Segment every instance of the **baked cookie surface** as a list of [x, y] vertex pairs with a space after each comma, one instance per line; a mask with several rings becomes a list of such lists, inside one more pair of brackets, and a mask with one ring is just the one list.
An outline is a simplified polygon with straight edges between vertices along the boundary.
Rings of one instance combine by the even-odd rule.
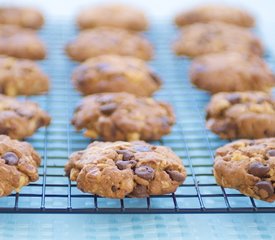
[[175, 22], [179, 27], [191, 24], [198, 23], [206, 23], [216, 21], [228, 23], [245, 27], [253, 27], [255, 22], [253, 17], [247, 12], [243, 10], [233, 7], [222, 5], [205, 5], [197, 7], [190, 10], [181, 12], [175, 17]]
[[234, 51], [242, 53], [259, 55], [259, 56], [263, 55], [263, 47], [259, 39], [251, 32], [245, 28], [233, 25], [220, 22], [213, 22], [209, 23], [196, 23], [186, 27], [182, 28], [181, 32], [178, 37], [174, 43], [173, 47], [174, 51], [177, 55], [183, 55], [191, 57], [195, 57], [206, 54], [213, 53], [223, 52], [228, 51]]
[[222, 92], [245, 91], [264, 91], [268, 92], [275, 85], [275, 79], [271, 70], [262, 58], [255, 55], [250, 55], [233, 52], [225, 52], [223, 53], [215, 53], [195, 58], [191, 65], [190, 72], [190, 77], [193, 84], [199, 88], [206, 90], [212, 93]]
[[181, 160], [171, 149], [163, 146], [154, 146], [141, 141], [131, 142], [125, 142], [119, 141], [117, 142], [93, 142], [85, 150], [76, 152], [71, 155], [67, 164], [65, 167], [65, 171], [72, 181], [76, 181], [78, 188], [85, 192], [96, 194], [100, 196], [111, 198], [123, 198], [127, 196], [134, 197], [147, 197], [150, 195], [160, 195], [175, 192], [178, 186], [183, 183], [186, 177], [186, 172]]
[[143, 12], [137, 9], [127, 5], [117, 4], [110, 4], [108, 5], [100, 5], [95, 7], [91, 7], [87, 8], [80, 12], [77, 18], [77, 23], [80, 29], [85, 29], [99, 27], [111, 27], [122, 28], [127, 30], [138, 31], [142, 31], [146, 30], [148, 26], [148, 22]]
[[14, 191], [19, 192], [22, 187], [27, 185], [31, 182], [37, 181], [39, 177], [37, 168], [39, 167], [41, 160], [39, 155], [33, 148], [29, 143], [10, 139], [9, 137], [4, 135], [0, 135], [0, 197], [9, 195]]
[[72, 76], [73, 83], [76, 88], [85, 95], [90, 94], [104, 92], [128, 92], [140, 96], [151, 96], [154, 92], [160, 88], [161, 81], [155, 72], [143, 61], [137, 58], [114, 55], [104, 55], [89, 59], [76, 68]]
[[86, 129], [84, 135], [93, 138], [101, 137], [107, 141], [125, 140], [129, 141], [138, 140], [157, 140], [170, 132], [172, 126], [175, 122], [175, 117], [171, 107], [169, 104], [152, 99], [153, 98], [137, 97], [128, 93], [102, 93], [84, 97], [76, 109], [72, 121], [72, 123], [77, 130]]
[[15, 25], [0, 25], [0, 54], [5, 55], [12, 56], [18, 58], [34, 59], [35, 60], [44, 59], [46, 55], [46, 50], [45, 46], [38, 36], [34, 30], [29, 29], [21, 28]]
[[68, 56], [74, 60], [79, 61], [83, 61], [89, 58], [94, 57], [101, 55], [108, 54], [112, 54], [126, 56], [131, 56], [139, 58], [145, 60], [150, 60], [153, 55], [153, 48], [149, 41], [142, 36], [136, 33], [132, 33], [128, 31], [123, 29], [103, 27], [99, 27], [94, 29], [82, 31], [76, 38], [76, 39], [67, 44], [66, 49]]
[[0, 94], [0, 134], [4, 134], [9, 136], [15, 139], [20, 139], [31, 136], [38, 128], [49, 125], [51, 119], [46, 112], [43, 111], [36, 103], [29, 101], [20, 101], [14, 98], [5, 96]]
[[32, 8], [14, 7], [0, 7], [0, 24], [9, 24], [16, 25], [27, 28], [38, 29], [44, 24], [44, 18], [42, 14], [37, 10]]
[[214, 169], [214, 174], [218, 184], [224, 187], [233, 188], [248, 196], [265, 201], [272, 202], [275, 200], [274, 188], [275, 186], [274, 182], [275, 178], [275, 138], [265, 138], [267, 139], [249, 140], [239, 140], [228, 144], [222, 147], [217, 149], [215, 158]]
[[12, 57], [0, 56], [0, 93], [11, 96], [20, 95], [32, 95], [44, 93], [49, 90], [49, 79], [36, 63], [30, 60], [17, 59]]
[[268, 137], [275, 137], [275, 102], [270, 95], [262, 92], [237, 92], [233, 93], [220, 93], [213, 95], [209, 104], [207, 107], [207, 122], [206, 124], [209, 129], [220, 136], [220, 137], [225, 139], [244, 138], [252, 139]]

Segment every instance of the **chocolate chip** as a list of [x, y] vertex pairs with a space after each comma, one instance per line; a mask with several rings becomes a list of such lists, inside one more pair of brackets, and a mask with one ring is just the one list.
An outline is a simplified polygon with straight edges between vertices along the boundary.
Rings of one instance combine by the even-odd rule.
[[13, 129], [10, 127], [2, 127], [1, 125], [0, 131], [0, 135], [9, 135], [9, 132]]
[[123, 156], [123, 160], [126, 161], [131, 159], [134, 158], [134, 154], [131, 152], [127, 150], [118, 150], [116, 151], [118, 154], [122, 154]]
[[123, 170], [129, 168], [131, 168], [135, 166], [137, 162], [134, 160], [126, 161], [122, 161], [120, 160], [116, 162], [116, 167], [117, 165], [118, 169]]
[[111, 115], [117, 108], [118, 107], [116, 103], [111, 103], [107, 104], [100, 106], [100, 110], [103, 114], [107, 115]]
[[18, 157], [15, 153], [11, 152], [6, 152], [2, 157], [5, 161], [6, 164], [11, 165], [15, 165], [17, 164], [19, 159], [18, 158]]
[[238, 94], [233, 93], [233, 94], [228, 95], [226, 98], [231, 104], [235, 104], [240, 103], [241, 99], [240, 95]]
[[147, 197], [148, 195], [146, 186], [141, 185], [137, 184], [139, 185], [136, 185], [132, 192], [130, 194], [131, 197], [136, 197], [140, 198], [143, 197]]
[[206, 66], [205, 66], [201, 64], [196, 64], [194, 67], [196, 73], [206, 72], [204, 71], [207, 69]]
[[267, 153], [269, 156], [274, 157], [275, 157], [275, 149], [271, 149], [273, 150], [269, 150]]
[[248, 168], [248, 173], [249, 173], [260, 178], [264, 177], [269, 172], [270, 168], [269, 166], [266, 166], [259, 162], [254, 162], [250, 164]]
[[258, 100], [257, 98], [257, 103], [259, 104], [263, 103], [268, 99], [266, 99], [262, 97], [261, 96]]
[[27, 108], [19, 108], [14, 111], [19, 115], [23, 117], [30, 118], [32, 118], [34, 115], [33, 111]]
[[225, 123], [222, 123], [218, 125], [214, 125], [213, 127], [213, 131], [217, 133], [227, 133], [229, 131], [236, 131], [236, 127], [237, 128], [235, 123], [227, 122], [223, 122]]
[[274, 194], [274, 190], [272, 184], [270, 182], [266, 181], [261, 181], [257, 183], [256, 182], [257, 191], [258, 195], [263, 199], [265, 199], [273, 195]]
[[98, 63], [96, 66], [97, 69], [101, 71], [105, 71], [109, 69], [110, 68], [110, 64], [106, 63]]
[[141, 145], [137, 145], [133, 148], [138, 152], [148, 152], [152, 150], [147, 146]]
[[151, 77], [157, 85], [161, 85], [162, 83], [162, 82], [157, 74], [153, 72], [151, 72], [149, 73]]
[[111, 187], [111, 189], [114, 193], [115, 192], [119, 189], [114, 185]]
[[146, 165], [142, 166], [141, 166], [135, 169], [135, 174], [144, 179], [148, 180], [152, 180], [154, 177], [154, 169], [148, 166], [144, 166]]
[[185, 180], [185, 176], [183, 175], [179, 172], [175, 170], [167, 170], [167, 172], [172, 180], [179, 182], [183, 182]]

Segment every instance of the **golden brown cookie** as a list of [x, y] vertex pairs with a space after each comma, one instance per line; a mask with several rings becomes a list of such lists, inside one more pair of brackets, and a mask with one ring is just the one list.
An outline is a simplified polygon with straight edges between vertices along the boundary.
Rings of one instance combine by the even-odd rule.
[[44, 93], [48, 91], [49, 87], [49, 79], [45, 74], [34, 61], [29, 60], [17, 59], [12, 57], [0, 56], [0, 93], [11, 96], [20, 95], [32, 95]]
[[212, 22], [210, 23], [196, 23], [182, 28], [181, 32], [178, 37], [173, 46], [174, 52], [178, 55], [183, 55], [191, 57], [196, 57], [202, 55], [211, 53], [215, 53], [227, 51], [234, 51], [242, 53], [259, 55], [259, 56], [263, 55], [264, 50], [262, 45], [259, 39], [250, 31], [242, 27], [237, 26], [220, 22]]
[[4, 134], [9, 136], [15, 139], [21, 139], [33, 135], [36, 130], [41, 127], [49, 125], [51, 119], [46, 112], [45, 112], [35, 103], [28, 101], [20, 101], [14, 98], [5, 96], [0, 94], [0, 134]]
[[39, 167], [41, 159], [39, 155], [33, 148], [30, 144], [26, 142], [22, 142], [15, 140], [11, 140], [8, 136], [0, 135], [0, 197], [9, 195], [14, 191], [19, 192], [22, 187], [27, 185], [31, 182], [37, 181], [39, 177], [37, 168]]
[[89, 94], [105, 92], [126, 92], [134, 94], [138, 96], [151, 96], [154, 92], [160, 88], [161, 81], [155, 72], [143, 61], [137, 58], [117, 55], [104, 55], [89, 59], [76, 68], [72, 76], [73, 83], [76, 88], [85, 95]]
[[21, 27], [36, 29], [39, 29], [44, 23], [44, 18], [42, 14], [37, 9], [22, 7], [0, 7], [0, 24], [8, 24], [17, 25]]
[[252, 139], [268, 137], [275, 137], [275, 101], [268, 94], [261, 92], [237, 92], [233, 93], [220, 93], [213, 95], [213, 96], [207, 108], [207, 127], [222, 138], [226, 139], [243, 138], [247, 138]]
[[80, 29], [85, 29], [99, 27], [111, 27], [122, 28], [127, 30], [138, 31], [142, 31], [146, 30], [148, 26], [148, 22], [143, 12], [133, 7], [127, 5], [117, 4], [109, 4], [107, 5], [101, 5], [97, 6], [89, 7], [85, 9], [80, 12], [77, 18], [77, 23]]
[[157, 140], [170, 132], [172, 126], [175, 122], [175, 117], [171, 107], [169, 104], [152, 99], [153, 98], [137, 97], [128, 93], [102, 93], [85, 97], [75, 111], [72, 123], [76, 128], [78, 130], [85, 129], [85, 136], [93, 138], [101, 137], [105, 140], [109, 141], [124, 140], [130, 141], [137, 140]]
[[247, 12], [243, 10], [237, 8], [224, 5], [213, 5], [205, 5], [193, 8], [193, 9], [179, 13], [175, 18], [175, 22], [179, 27], [196, 23], [206, 23], [216, 21], [228, 23], [245, 27], [253, 27], [255, 22], [253, 17]]
[[256, 91], [270, 91], [275, 84], [275, 79], [271, 70], [262, 58], [255, 55], [250, 55], [233, 52], [224, 52], [218, 53], [208, 54], [194, 59], [190, 69], [190, 77], [193, 84], [200, 88], [208, 91], [212, 93], [222, 92], [245, 91], [253, 90]]
[[183, 183], [186, 177], [186, 172], [181, 160], [171, 149], [163, 146], [154, 146], [144, 142], [125, 142], [119, 141], [117, 142], [95, 142], [90, 144], [85, 150], [76, 152], [71, 155], [65, 169], [66, 172], [72, 181], [76, 181], [78, 188], [84, 192], [87, 192], [110, 198], [123, 198], [127, 196], [134, 197], [147, 197], [151, 195], [160, 195], [175, 192], [178, 186]]
[[146, 40], [143, 36], [136, 33], [132, 33], [126, 30], [122, 29], [114, 28], [100, 27], [94, 29], [83, 31], [78, 35], [76, 39], [71, 42], [67, 44], [66, 49], [68, 56], [74, 60], [79, 61], [83, 61], [89, 58], [94, 57], [101, 55], [108, 54], [112, 54], [126, 56], [131, 56], [139, 58], [145, 60], [150, 60], [153, 55], [153, 50], [152, 46], [147, 39]]
[[215, 158], [214, 169], [214, 174], [218, 184], [224, 187], [233, 188], [248, 196], [268, 202], [273, 202], [275, 199], [274, 189], [275, 185], [274, 183], [275, 177], [275, 138], [264, 138], [266, 139], [252, 140], [240, 140], [227, 144], [222, 147], [217, 149]]
[[15, 25], [0, 25], [0, 54], [5, 55], [12, 56], [18, 58], [34, 59], [35, 60], [44, 59], [46, 55], [46, 49], [43, 43], [37, 35], [34, 30], [29, 29], [21, 28]]

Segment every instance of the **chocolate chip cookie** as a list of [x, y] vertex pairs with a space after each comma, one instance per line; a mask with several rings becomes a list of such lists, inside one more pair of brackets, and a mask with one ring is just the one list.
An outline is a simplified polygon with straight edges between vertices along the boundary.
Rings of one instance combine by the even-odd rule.
[[151, 96], [154, 92], [160, 88], [161, 81], [154, 71], [143, 61], [137, 58], [124, 56], [112, 55], [104, 55], [96, 57], [87, 60], [75, 69], [72, 76], [73, 83], [76, 88], [85, 95], [89, 94], [105, 92], [128, 92], [140, 96]]
[[236, 51], [242, 53], [254, 54], [261, 56], [263, 53], [263, 47], [259, 39], [251, 32], [245, 28], [234, 25], [224, 23], [220, 22], [213, 22], [209, 23], [196, 23], [182, 28], [181, 32], [174, 44], [174, 52], [178, 55], [183, 55], [191, 57], [196, 57], [202, 55], [211, 53], [215, 53], [227, 51]]
[[45, 46], [38, 36], [36, 34], [34, 30], [29, 29], [21, 28], [15, 25], [0, 25], [0, 54], [5, 55], [12, 56], [18, 58], [34, 59], [35, 60], [44, 59], [46, 54]]
[[127, 5], [117, 4], [111, 4], [107, 5], [101, 5], [94, 7], [89, 7], [80, 12], [77, 19], [77, 23], [80, 29], [85, 29], [99, 27], [111, 27], [122, 28], [127, 30], [136, 31], [142, 31], [146, 30], [148, 26], [148, 22], [143, 12], [133, 7]]
[[31, 136], [38, 128], [49, 125], [51, 119], [46, 112], [43, 111], [37, 104], [30, 101], [20, 101], [14, 98], [5, 96], [0, 94], [0, 134], [9, 135], [11, 138], [20, 139]]
[[49, 79], [45, 74], [34, 61], [29, 60], [17, 59], [12, 57], [0, 56], [0, 93], [11, 96], [20, 95], [29, 95], [40, 94], [48, 91], [49, 87]]
[[268, 137], [275, 137], [275, 101], [268, 94], [261, 92], [236, 92], [234, 93], [220, 93], [213, 95], [213, 96], [207, 108], [207, 127], [212, 131], [224, 139], [245, 138], [252, 139]]
[[110, 198], [123, 198], [127, 196], [139, 198], [151, 195], [160, 195], [175, 192], [178, 186], [183, 183], [186, 177], [186, 172], [181, 160], [171, 149], [163, 146], [154, 146], [141, 141], [127, 142], [117, 141], [119, 142], [93, 142], [85, 150], [81, 151], [75, 152], [70, 156], [69, 161], [65, 167], [65, 171], [72, 181], [76, 181], [78, 188], [84, 192], [87, 192]]
[[248, 196], [265, 201], [272, 202], [275, 200], [274, 188], [275, 186], [275, 138], [264, 138], [266, 139], [250, 140], [239, 140], [228, 144], [222, 147], [217, 149], [215, 158], [214, 169], [214, 174], [218, 184], [224, 187], [233, 188]]
[[191, 24], [198, 23], [206, 23], [216, 21], [228, 23], [244, 27], [253, 27], [255, 22], [253, 17], [247, 12], [237, 8], [223, 5], [205, 5], [197, 7], [190, 10], [181, 12], [177, 15], [175, 19], [175, 23], [180, 27]]
[[263, 59], [255, 55], [250, 55], [233, 52], [225, 52], [223, 53], [217, 53], [209, 54], [196, 58], [192, 63], [190, 70], [190, 77], [193, 84], [200, 88], [208, 91], [212, 93], [222, 92], [245, 91], [269, 91], [275, 84], [275, 79], [271, 70]]
[[130, 141], [137, 140], [157, 140], [170, 132], [172, 126], [175, 122], [175, 117], [171, 107], [169, 104], [155, 100], [151, 98], [141, 97], [137, 97], [128, 93], [102, 93], [85, 97], [75, 111], [72, 123], [76, 128], [77, 130], [86, 129], [84, 135], [93, 138], [101, 137], [105, 140], [109, 141], [124, 140]]
[[27, 28], [38, 29], [44, 24], [44, 18], [42, 14], [36, 9], [23, 7], [0, 7], [0, 24], [9, 24], [16, 25]]
[[0, 135], [0, 197], [9, 195], [14, 191], [19, 192], [22, 187], [27, 185], [31, 182], [37, 181], [39, 177], [37, 168], [39, 167], [41, 160], [39, 155], [33, 148], [29, 143], [11, 139], [7, 136], [3, 135]]
[[153, 50], [152, 46], [147, 39], [146, 39], [141, 35], [127, 31], [127, 30], [115, 28], [105, 27], [101, 27], [93, 29], [82, 31], [75, 40], [67, 44], [66, 49], [68, 56], [77, 61], [83, 61], [89, 58], [94, 57], [101, 55], [108, 54], [112, 54], [126, 56], [131, 56], [139, 58], [145, 60], [150, 60], [153, 55]]

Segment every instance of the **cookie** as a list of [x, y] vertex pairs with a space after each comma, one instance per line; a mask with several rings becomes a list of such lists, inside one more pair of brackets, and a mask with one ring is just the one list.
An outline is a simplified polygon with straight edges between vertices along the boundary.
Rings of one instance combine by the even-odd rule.
[[67, 44], [66, 49], [68, 56], [77, 61], [83, 61], [89, 58], [94, 57], [101, 55], [108, 54], [112, 54], [126, 56], [131, 56], [139, 58], [145, 60], [150, 60], [153, 55], [153, 50], [152, 46], [147, 39], [146, 40], [143, 36], [136, 33], [132, 33], [128, 31], [123, 29], [103, 27], [99, 27], [94, 29], [83, 31], [79, 34], [77, 38], [71, 42]]
[[34, 59], [35, 60], [44, 59], [46, 55], [46, 51], [45, 46], [38, 36], [36, 34], [34, 30], [29, 29], [21, 28], [15, 25], [0, 25], [0, 54], [5, 55], [12, 56], [18, 58]]
[[0, 56], [0, 73], [1, 71], [0, 80], [0, 93], [11, 96], [20, 95], [29, 95], [40, 94], [48, 91], [49, 87], [49, 79], [36, 63], [30, 60], [17, 59], [12, 57]]
[[247, 12], [243, 10], [233, 7], [222, 5], [204, 5], [202, 6], [196, 7], [190, 10], [181, 12], [177, 15], [175, 19], [175, 23], [180, 27], [196, 23], [206, 23], [215, 21], [228, 23], [240, 26], [249, 28], [254, 26], [255, 21], [253, 17]]
[[49, 125], [51, 119], [46, 112], [43, 111], [36, 103], [29, 101], [19, 101], [14, 98], [2, 95], [0, 95], [0, 134], [8, 135], [12, 138], [16, 139], [20, 139], [31, 136], [38, 128]]
[[105, 92], [128, 92], [140, 96], [151, 96], [154, 92], [160, 88], [161, 81], [154, 71], [143, 61], [137, 58], [124, 56], [112, 55], [104, 55], [96, 57], [87, 60], [75, 69], [72, 76], [73, 84], [84, 95]]
[[186, 27], [182, 28], [181, 32], [178, 37], [173, 46], [174, 52], [178, 55], [183, 55], [191, 57], [196, 57], [202, 55], [211, 53], [215, 53], [227, 51], [234, 51], [242, 53], [253, 54], [261, 56], [264, 52], [263, 47], [259, 39], [251, 32], [245, 28], [234, 25], [224, 23], [220, 22], [213, 22], [209, 23], [196, 23]]
[[207, 127], [212, 131], [224, 139], [245, 138], [252, 139], [268, 137], [275, 137], [275, 101], [268, 94], [261, 92], [236, 92], [234, 93], [220, 93], [213, 95], [213, 96], [207, 108]]
[[110, 4], [108, 5], [101, 5], [97, 6], [89, 7], [85, 9], [80, 12], [77, 18], [77, 23], [80, 29], [86, 29], [98, 27], [111, 27], [122, 28], [127, 30], [136, 31], [142, 31], [146, 30], [148, 26], [148, 22], [143, 12], [133, 7], [127, 5], [117, 4]]
[[233, 52], [224, 52], [218, 53], [208, 54], [194, 59], [190, 69], [190, 77], [193, 84], [199, 88], [213, 93], [222, 92], [245, 91], [270, 91], [275, 84], [275, 79], [271, 70], [263, 59], [255, 55], [250, 55]]
[[214, 174], [218, 184], [224, 187], [233, 188], [248, 196], [268, 202], [273, 202], [275, 199], [274, 189], [275, 185], [274, 183], [275, 179], [275, 138], [263, 138], [265, 139], [251, 140], [239, 140], [228, 144], [222, 147], [217, 149], [215, 158], [214, 169]]
[[9, 195], [14, 191], [19, 192], [22, 187], [27, 185], [31, 182], [37, 181], [39, 177], [37, 168], [39, 167], [41, 160], [39, 155], [33, 148], [29, 143], [11, 139], [7, 136], [3, 135], [0, 135], [0, 197]]
[[157, 140], [170, 132], [172, 126], [175, 122], [175, 117], [171, 107], [169, 104], [155, 100], [151, 98], [141, 97], [137, 97], [128, 93], [102, 93], [85, 97], [76, 109], [72, 122], [77, 130], [86, 129], [84, 135], [93, 138], [101, 137], [107, 141], [125, 140], [129, 141], [138, 140]]
[[87, 192], [110, 198], [123, 198], [127, 196], [138, 198], [145, 197], [152, 195], [161, 195], [175, 192], [179, 185], [182, 184], [186, 177], [186, 172], [181, 160], [171, 149], [163, 146], [154, 146], [142, 141], [127, 142], [120, 141], [116, 142], [93, 142], [85, 150], [76, 152], [71, 155], [67, 164], [65, 170], [70, 179], [77, 182], [77, 187], [84, 192]]
[[39, 29], [44, 23], [44, 18], [42, 14], [36, 9], [23, 7], [0, 7], [0, 24], [8, 24], [17, 25], [21, 27], [29, 28], [34, 29]]

